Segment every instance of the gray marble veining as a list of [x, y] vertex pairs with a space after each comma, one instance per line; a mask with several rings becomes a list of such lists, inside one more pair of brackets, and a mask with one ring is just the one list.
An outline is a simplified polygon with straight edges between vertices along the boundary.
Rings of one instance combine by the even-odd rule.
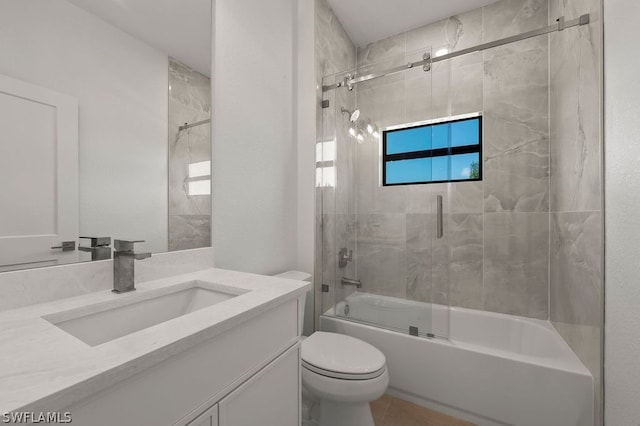
[[[335, 140], [336, 148], [336, 156], [334, 165], [337, 169], [336, 174], [336, 184], [340, 190], [336, 192], [336, 187], [324, 187], [316, 189], [317, 198], [316, 207], [316, 264], [314, 269], [315, 321], [317, 325], [321, 312], [335, 303], [337, 274], [355, 275], [355, 262], [349, 262], [346, 270], [338, 270], [337, 264], [338, 249], [345, 244], [355, 251], [353, 243], [347, 242], [355, 232], [353, 226], [355, 219], [351, 216], [355, 211], [355, 201], [353, 195], [354, 168], [352, 166], [355, 148], [348, 143], [348, 126], [344, 116], [340, 112], [340, 106], [351, 110], [355, 109], [355, 100], [347, 94], [335, 91], [322, 93], [322, 84], [331, 84], [344, 77], [344, 72], [356, 68], [356, 49], [336, 16], [330, 8], [326, 0], [315, 0], [315, 43], [316, 105], [321, 105], [322, 100], [328, 100], [332, 108], [316, 108], [316, 143]], [[329, 292], [321, 292], [321, 284], [329, 285]], [[324, 161], [318, 157], [317, 161]]]
[[169, 217], [169, 226], [172, 232], [169, 236], [169, 250], [173, 251], [191, 249], [201, 247], [207, 247], [211, 245], [211, 215], [173, 215]]
[[485, 52], [484, 87], [484, 152], [485, 212], [509, 211], [530, 212], [548, 211], [549, 187], [548, 92], [548, 53], [546, 37], [540, 37]]
[[483, 296], [483, 214], [452, 214], [449, 218], [448, 234], [450, 255], [449, 297], [451, 305], [477, 309], [484, 309]]
[[487, 42], [533, 30], [546, 26], [548, 18], [548, 0], [500, 0], [483, 8], [484, 38], [483, 42]]
[[555, 0], [550, 2], [549, 24], [562, 15], [569, 21], [585, 13], [590, 13], [590, 24], [573, 30], [550, 34], [550, 137], [551, 171], [550, 192], [551, 224], [550, 269], [550, 318], [556, 329], [594, 376], [596, 396], [596, 423], [602, 424], [601, 340], [603, 317], [603, 276], [602, 272], [603, 248], [602, 173], [601, 167], [603, 142], [601, 134], [602, 76], [603, 49], [602, 44], [602, 0]]
[[480, 8], [465, 13], [450, 17], [432, 24], [420, 27], [406, 32], [406, 51], [410, 52], [422, 49], [426, 47], [430, 47], [434, 53], [440, 49], [445, 48], [450, 51], [456, 51], [476, 45], [482, 40], [483, 24], [482, 9]]
[[551, 254], [550, 258], [551, 284], [551, 308], [550, 317], [552, 321], [587, 326], [599, 326], [602, 321], [600, 308], [601, 304], [601, 274], [602, 220], [600, 212], [566, 212], [551, 214]]
[[358, 279], [362, 281], [364, 291], [379, 294], [404, 298], [406, 294], [404, 282], [406, 263], [406, 247], [405, 243], [406, 227], [405, 214], [364, 214], [357, 216], [356, 264]]
[[205, 124], [180, 131], [179, 126], [204, 120], [211, 118], [211, 95], [209, 78], [171, 59], [169, 65], [169, 193], [169, 250], [178, 250], [209, 246], [211, 242], [211, 196], [191, 194], [189, 190], [190, 177], [189, 172], [189, 164], [211, 161], [211, 125]]
[[600, 3], [594, 0], [586, 3], [573, 1], [561, 2], [563, 7], [555, 13], [567, 14], [567, 19], [586, 12], [590, 12], [592, 23], [585, 27], [575, 28], [575, 31], [552, 34], [550, 38], [550, 56], [551, 96], [550, 100], [551, 126], [551, 186], [552, 190], [551, 205], [552, 211], [569, 211], [600, 210], [602, 201], [601, 168], [601, 137], [600, 112], [602, 98], [600, 79], [602, 47], [598, 29], [600, 12], [596, 5]]
[[549, 218], [548, 213], [494, 213], [485, 215], [484, 228], [484, 248], [485, 252], [484, 267], [484, 309], [503, 313], [521, 315], [541, 319], [548, 319], [548, 278]]
[[432, 275], [433, 265], [433, 250], [432, 243], [434, 236], [434, 231], [435, 215], [431, 214], [406, 214], [406, 248], [407, 260], [406, 283], [406, 291], [408, 299], [426, 302], [432, 302], [432, 293], [433, 279]]

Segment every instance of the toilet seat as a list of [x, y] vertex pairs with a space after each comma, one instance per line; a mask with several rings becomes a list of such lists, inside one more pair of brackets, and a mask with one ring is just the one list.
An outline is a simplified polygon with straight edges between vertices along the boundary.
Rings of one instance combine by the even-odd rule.
[[317, 374], [336, 379], [351, 380], [368, 380], [381, 376], [386, 370], [386, 360], [384, 354], [370, 344], [347, 335], [323, 332], [316, 332], [302, 342], [302, 363], [303, 367]]
[[328, 370], [323, 369], [313, 365], [309, 363], [302, 359], [302, 367], [317, 374], [332, 378], [346, 380], [364, 380], [373, 379], [382, 375], [385, 371], [385, 366], [378, 370], [370, 373], [358, 374], [347, 373]]

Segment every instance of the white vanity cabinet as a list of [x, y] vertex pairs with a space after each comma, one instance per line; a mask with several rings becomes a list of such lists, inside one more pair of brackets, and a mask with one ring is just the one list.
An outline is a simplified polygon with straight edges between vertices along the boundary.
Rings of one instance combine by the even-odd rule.
[[299, 426], [300, 388], [299, 366], [300, 358], [300, 347], [296, 345], [287, 351], [225, 397], [218, 403], [208, 409], [186, 426], [253, 426], [258, 425], [271, 426]]
[[299, 425], [299, 409], [300, 379], [299, 374], [291, 374], [298, 370], [300, 359], [299, 345], [297, 345], [272, 363], [219, 402], [219, 426], [251, 426], [255, 425], [294, 426]]
[[290, 300], [268, 310], [211, 338], [138, 373], [135, 366], [131, 366], [132, 376], [63, 410], [71, 412], [74, 425], [107, 426], [172, 426], [245, 426], [261, 425], [268, 426], [299, 426], [300, 386], [299, 300]]

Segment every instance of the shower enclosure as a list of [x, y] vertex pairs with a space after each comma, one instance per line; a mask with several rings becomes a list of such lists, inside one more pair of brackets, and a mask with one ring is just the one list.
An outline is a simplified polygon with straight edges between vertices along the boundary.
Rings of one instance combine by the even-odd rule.
[[[472, 334], [480, 340], [503, 337], [515, 328], [489, 329], [509, 323], [544, 328], [550, 346], [566, 348], [568, 373], [592, 378], [596, 396], [592, 405], [596, 422], [600, 415], [602, 305], [601, 128], [601, 2], [526, 2], [502, 0], [480, 9], [358, 48], [355, 68], [322, 77], [321, 129], [317, 142], [317, 231], [319, 247], [316, 261], [317, 317], [332, 318], [436, 341], [456, 341], [461, 323], [474, 324], [467, 310], [483, 313]], [[511, 336], [524, 352], [541, 354], [545, 350], [523, 336]]]
[[[323, 293], [323, 311], [344, 300], [355, 291], [369, 293], [423, 303], [415, 305], [420, 307], [411, 318], [359, 318], [357, 313], [350, 313], [348, 304], [334, 314], [401, 332], [424, 336], [448, 337], [448, 323], [446, 311], [437, 316], [430, 303], [449, 304], [448, 266], [450, 257], [447, 249], [450, 184], [414, 185], [383, 185], [384, 166], [381, 160], [383, 138], [394, 126], [427, 124], [430, 120], [468, 112], [479, 112], [482, 105], [470, 106], [465, 110], [444, 105], [433, 106], [433, 79], [443, 78], [446, 66], [431, 67], [431, 49], [426, 47], [379, 63], [367, 64], [357, 69], [323, 78], [325, 108], [323, 112], [324, 133], [319, 150], [318, 184], [322, 190], [323, 282], [328, 293]], [[411, 69], [347, 86], [361, 76], [373, 75], [409, 62], [419, 62]], [[433, 176], [420, 176], [429, 179]]]

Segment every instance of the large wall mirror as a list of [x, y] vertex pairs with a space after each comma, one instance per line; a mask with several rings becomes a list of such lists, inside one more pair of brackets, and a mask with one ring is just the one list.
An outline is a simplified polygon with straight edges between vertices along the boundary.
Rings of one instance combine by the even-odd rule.
[[155, 253], [211, 246], [211, 106], [210, 73], [211, 54], [211, 0], [1, 0], [0, 15], [0, 272], [109, 258], [112, 252], [107, 244], [115, 239], [144, 240], [139, 249]]

